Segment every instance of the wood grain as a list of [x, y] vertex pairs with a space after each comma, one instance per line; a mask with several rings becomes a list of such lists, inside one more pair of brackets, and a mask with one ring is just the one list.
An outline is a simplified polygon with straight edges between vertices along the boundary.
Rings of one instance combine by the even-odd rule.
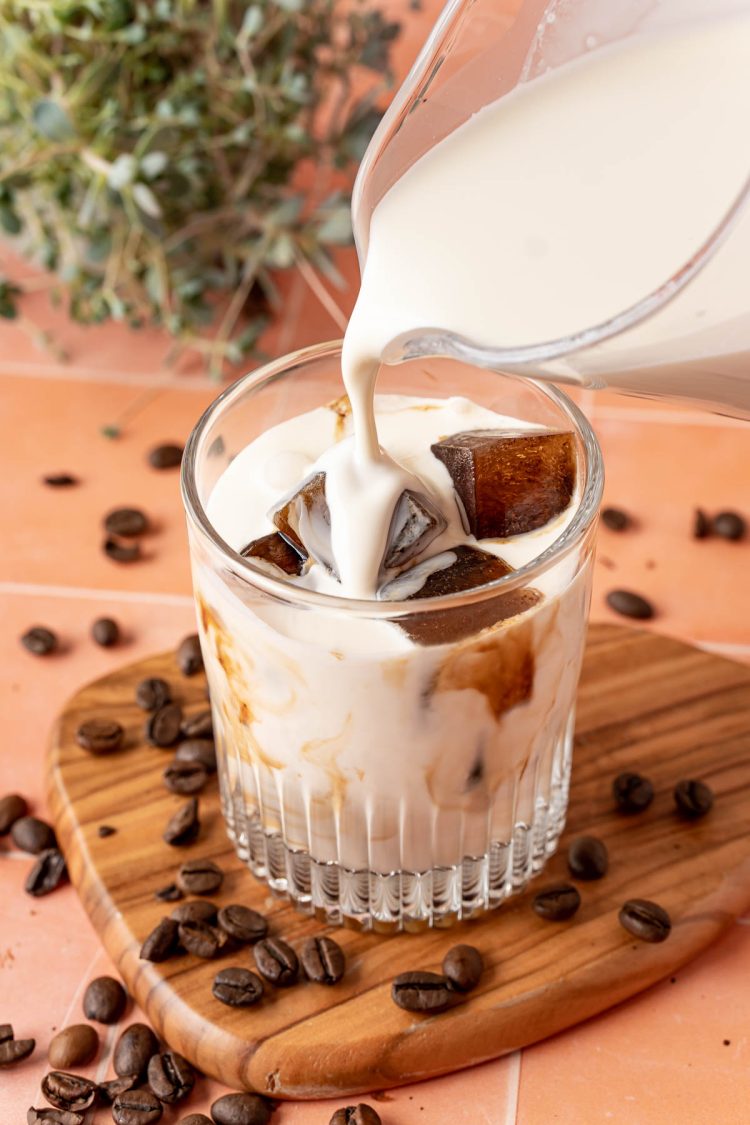
[[[224, 1007], [211, 996], [211, 981], [220, 964], [252, 965], [252, 954], [244, 949], [216, 963], [185, 956], [157, 966], [138, 960], [141, 941], [170, 907], [154, 900], [154, 891], [172, 880], [178, 864], [188, 855], [215, 858], [227, 873], [218, 903], [243, 902], [268, 914], [273, 932], [296, 944], [324, 928], [275, 897], [240, 864], [224, 834], [215, 784], [201, 797], [202, 833], [189, 849], [170, 849], [160, 837], [167, 819], [182, 800], [166, 792], [160, 776], [171, 755], [142, 742], [143, 713], [133, 703], [136, 682], [158, 674], [172, 682], [178, 698], [193, 711], [205, 705], [203, 678], [184, 679], [169, 653], [136, 663], [84, 688], [68, 703], [54, 731], [49, 760], [49, 789], [58, 831], [79, 896], [127, 985], [161, 1036], [202, 1070], [230, 1085], [288, 1098], [315, 1098], [385, 1088], [467, 1067], [541, 1039], [604, 1010], [670, 974], [709, 945], [750, 903], [750, 668], [654, 635], [611, 626], [592, 627], [581, 679], [568, 838], [586, 831], [605, 839], [611, 853], [610, 873], [599, 883], [581, 884], [583, 907], [569, 924], [545, 923], [530, 911], [530, 897], [546, 882], [565, 876], [564, 846], [527, 893], [480, 919], [443, 931], [382, 937], [343, 930], [335, 932], [349, 959], [346, 978], [334, 988], [308, 983], [268, 994], [259, 1007], [243, 1010]], [[390, 980], [408, 967], [438, 969], [445, 951], [457, 941], [470, 941], [481, 950], [488, 968], [477, 991], [452, 1010], [429, 1018], [402, 1012], [390, 1000]], [[618, 907], [629, 897], [653, 898], [669, 910], [675, 926], [663, 945], [648, 945], [630, 938], [617, 923]], [[653, 807], [636, 819], [619, 816], [612, 810], [611, 781], [625, 768], [646, 772], [658, 791]], [[125, 750], [97, 759], [77, 747], [74, 735], [79, 722], [93, 716], [119, 717], [129, 731]], [[674, 815], [671, 791], [677, 780], [691, 777], [706, 780], [717, 794], [713, 812], [701, 822], [686, 824]], [[100, 840], [96, 828], [104, 822], [115, 826], [118, 834]]]

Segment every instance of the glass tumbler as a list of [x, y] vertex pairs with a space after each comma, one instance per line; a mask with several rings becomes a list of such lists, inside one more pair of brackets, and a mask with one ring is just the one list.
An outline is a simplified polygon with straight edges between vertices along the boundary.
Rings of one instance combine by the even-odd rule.
[[228, 547], [206, 515], [213, 487], [236, 453], [272, 425], [341, 397], [340, 343], [315, 346], [270, 363], [231, 386], [208, 408], [191, 435], [183, 462], [182, 488], [186, 508], [198, 624], [211, 695], [222, 806], [229, 836], [254, 875], [321, 920], [385, 932], [447, 925], [495, 906], [527, 883], [554, 850], [564, 824], [569, 784], [576, 692], [586, 632], [594, 533], [603, 480], [600, 452], [587, 420], [565, 395], [548, 385], [474, 368], [452, 359], [425, 359], [381, 370], [377, 391], [433, 397], [461, 394], [503, 414], [574, 436], [578, 483], [573, 516], [557, 539], [532, 562], [479, 589], [409, 602], [351, 600], [305, 589], [273, 576]]

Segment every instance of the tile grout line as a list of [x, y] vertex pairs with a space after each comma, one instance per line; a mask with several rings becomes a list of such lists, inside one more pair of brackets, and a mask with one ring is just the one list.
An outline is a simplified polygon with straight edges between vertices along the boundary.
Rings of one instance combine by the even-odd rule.
[[121, 601], [125, 602], [166, 605], [180, 607], [190, 607], [194, 605], [193, 597], [188, 594], [178, 594], [147, 591], [134, 591], [80, 587], [73, 587], [28, 583], [0, 582], [0, 594], [37, 597], [57, 597], [65, 599], [79, 599]]
[[0, 362], [0, 377], [32, 378], [32, 379], [117, 385], [132, 387], [153, 387], [157, 389], [168, 390], [212, 391], [216, 394], [222, 386], [205, 376], [178, 375], [166, 377], [162, 375], [145, 373], [109, 372], [71, 366], [68, 370], [51, 366], [37, 365], [25, 365], [18, 363]]
[[509, 1069], [509, 1078], [508, 1082], [509, 1088], [505, 1117], [503, 1125], [516, 1125], [517, 1121], [518, 1101], [520, 1088], [521, 1060], [522, 1051], [519, 1049], [511, 1054], [508, 1059]]

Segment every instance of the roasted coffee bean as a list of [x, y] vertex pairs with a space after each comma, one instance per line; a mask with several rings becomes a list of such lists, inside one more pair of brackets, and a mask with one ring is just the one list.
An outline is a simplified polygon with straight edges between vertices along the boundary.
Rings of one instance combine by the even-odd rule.
[[263, 994], [263, 984], [260, 978], [252, 971], [239, 967], [230, 967], [220, 971], [214, 979], [212, 990], [213, 995], [216, 999], [229, 1006], [243, 1007], [252, 1005], [260, 1000]]
[[169, 902], [175, 902], [180, 900], [184, 897], [182, 892], [175, 883], [170, 883], [154, 892], [154, 896], [158, 901]]
[[76, 740], [82, 748], [93, 754], [105, 754], [118, 751], [122, 746], [125, 732], [123, 727], [119, 722], [109, 719], [92, 719], [82, 722], [76, 732]]
[[109, 535], [103, 542], [102, 549], [106, 556], [113, 561], [120, 563], [131, 563], [139, 560], [142, 554], [139, 542], [129, 543], [125, 543]]
[[191, 1114], [180, 1120], [179, 1125], [214, 1125], [210, 1118], [200, 1113]]
[[116, 1074], [120, 1077], [135, 1075], [139, 1077], [144, 1076], [150, 1058], [159, 1051], [158, 1041], [153, 1031], [147, 1025], [140, 1023], [134, 1023], [124, 1030], [115, 1044], [113, 1059], [113, 1066]]
[[113, 826], [104, 824], [98, 827], [97, 834], [100, 838], [107, 838], [117, 833], [117, 829]]
[[13, 1026], [10, 1024], [0, 1024], [0, 1043], [8, 1042], [14, 1038]]
[[596, 880], [602, 878], [607, 872], [609, 864], [608, 852], [605, 844], [598, 838], [591, 836], [582, 836], [573, 840], [568, 848], [567, 857], [568, 868], [573, 878], [584, 881]]
[[564, 921], [573, 916], [579, 908], [581, 903], [581, 898], [577, 889], [569, 884], [556, 884], [537, 892], [532, 901], [532, 907], [537, 915], [549, 921]]
[[138, 1076], [131, 1075], [113, 1079], [100, 1083], [98, 1087], [100, 1098], [108, 1104], [112, 1104], [118, 1096], [131, 1090], [136, 1086], [139, 1080]]
[[136, 690], [136, 703], [143, 710], [151, 712], [159, 710], [172, 701], [170, 684], [160, 678], [146, 678], [138, 684]]
[[187, 921], [179, 924], [179, 937], [180, 943], [187, 952], [203, 959], [213, 959], [224, 947], [228, 940], [227, 936], [206, 922], [200, 921]]
[[711, 526], [710, 521], [706, 513], [701, 508], [695, 509], [693, 527], [693, 537], [696, 539], [702, 539], [708, 537], [711, 531]]
[[654, 789], [650, 780], [634, 772], [623, 772], [614, 779], [613, 786], [613, 794], [617, 810], [622, 813], [628, 815], [640, 813], [650, 806], [654, 798]]
[[381, 1125], [381, 1118], [372, 1107], [365, 1103], [359, 1103], [358, 1105], [348, 1106], [337, 1109], [330, 1120], [329, 1125]]
[[299, 970], [299, 964], [297, 956], [293, 949], [281, 939], [271, 937], [263, 939], [254, 945], [253, 949], [256, 965], [262, 977], [279, 987], [286, 987], [294, 984], [298, 978]]
[[196, 798], [192, 798], [178, 809], [168, 822], [163, 834], [164, 841], [171, 846], [184, 846], [190, 844], [196, 839], [200, 829], [200, 822], [198, 814], [198, 802]]
[[117, 1023], [124, 1013], [127, 1002], [127, 994], [120, 982], [108, 976], [102, 976], [91, 981], [86, 989], [83, 1000], [83, 1010], [86, 1018], [108, 1026]]
[[132, 1090], [116, 1097], [112, 1109], [112, 1115], [115, 1125], [151, 1125], [161, 1119], [163, 1111], [161, 1102], [157, 1096], [149, 1090]]
[[624, 929], [633, 936], [650, 943], [659, 943], [667, 939], [671, 931], [671, 921], [667, 912], [660, 906], [648, 900], [638, 899], [633, 899], [625, 902], [619, 913], [619, 920]]
[[60, 1071], [53, 1070], [44, 1077], [41, 1084], [42, 1093], [48, 1102], [57, 1109], [83, 1112], [92, 1106], [96, 1100], [97, 1088], [95, 1084], [86, 1078]]
[[156, 963], [164, 962], [176, 952], [178, 941], [178, 925], [172, 918], [163, 918], [146, 938], [140, 950], [140, 959]]
[[428, 971], [411, 971], [403, 973], [396, 977], [392, 984], [391, 994], [394, 1001], [401, 1008], [411, 1012], [425, 1012], [430, 1013], [442, 1011], [450, 1005], [454, 997], [449, 980], [444, 976]]
[[223, 881], [223, 872], [213, 861], [205, 859], [191, 859], [182, 864], [177, 875], [177, 883], [181, 890], [187, 894], [208, 895], [219, 889]]
[[118, 624], [113, 618], [103, 617], [95, 620], [92, 625], [91, 632], [93, 640], [99, 645], [103, 647], [111, 647], [117, 644], [120, 638], [120, 630]]
[[148, 1064], [147, 1075], [149, 1087], [162, 1103], [173, 1104], [188, 1096], [192, 1090], [195, 1082], [195, 1075], [190, 1063], [182, 1056], [170, 1050], [152, 1057]]
[[231, 904], [220, 909], [218, 913], [218, 924], [221, 929], [238, 942], [244, 944], [251, 944], [265, 937], [268, 929], [267, 921], [261, 914], [254, 910], [239, 904]]
[[737, 513], [730, 511], [724, 511], [714, 517], [712, 523], [712, 527], [715, 534], [730, 541], [737, 541], [743, 538], [746, 532], [746, 522], [744, 518]]
[[191, 634], [182, 639], [176, 651], [176, 658], [179, 668], [185, 676], [192, 676], [203, 669], [203, 659], [198, 634]]
[[148, 530], [148, 520], [142, 509], [123, 507], [112, 510], [105, 516], [103, 521], [105, 530], [109, 535], [129, 538], [141, 536]]
[[49, 487], [58, 488], [73, 487], [79, 483], [78, 479], [70, 473], [58, 473], [56, 474], [48, 474], [43, 477], [43, 483]]
[[209, 740], [213, 741], [213, 719], [211, 709], [205, 709], [195, 714], [184, 718], [181, 731], [182, 737], [186, 739]]
[[186, 761], [175, 758], [166, 768], [163, 773], [163, 779], [167, 789], [176, 794], [187, 795], [199, 792], [204, 788], [208, 779], [208, 774], [205, 768], [199, 761]]
[[218, 908], [215, 903], [205, 900], [192, 900], [175, 907], [170, 916], [179, 923], [186, 922], [201, 922], [214, 923], [217, 918]]
[[145, 734], [148, 742], [153, 746], [163, 748], [173, 746], [180, 736], [180, 728], [182, 717], [182, 707], [176, 703], [169, 703], [154, 712], [146, 723]]
[[335, 984], [343, 977], [346, 965], [344, 952], [334, 940], [326, 935], [311, 937], [304, 943], [301, 953], [301, 959], [307, 978], [315, 982], [330, 985]]
[[84, 1115], [73, 1111], [60, 1110], [52, 1108], [36, 1108], [32, 1107], [28, 1109], [26, 1119], [27, 1125], [81, 1125], [84, 1121]]
[[67, 881], [68, 875], [65, 860], [58, 848], [50, 848], [40, 853], [29, 873], [25, 882], [25, 891], [35, 897], [41, 897], [55, 890], [62, 883]]
[[213, 1103], [210, 1110], [215, 1125], [267, 1125], [272, 1115], [272, 1104], [266, 1099], [258, 1095], [234, 1093], [225, 1095]]
[[466, 944], [460, 944], [453, 947], [446, 953], [442, 965], [443, 974], [447, 977], [452, 987], [461, 992], [469, 992], [478, 985], [484, 966], [480, 952], [473, 946]]
[[[33, 1038], [27, 1039], [14, 1039], [10, 1028], [10, 1037], [0, 1040], [0, 1068], [13, 1065], [29, 1057], [35, 1049], [36, 1042]], [[10, 1025], [4, 1025], [7, 1029]]]
[[8, 794], [0, 799], [0, 836], [5, 835], [9, 832], [16, 821], [23, 817], [27, 816], [28, 810], [28, 806], [26, 800], [18, 794]]
[[161, 470], [171, 468], [180, 467], [183, 453], [183, 446], [173, 443], [163, 443], [149, 450], [148, 457], [148, 462], [153, 468]]
[[55, 832], [51, 826], [38, 818], [31, 816], [24, 816], [15, 821], [11, 829], [11, 837], [15, 846], [21, 850], [33, 854], [39, 854], [43, 851], [56, 847], [57, 843]]
[[606, 507], [601, 510], [601, 519], [603, 524], [609, 529], [615, 531], [622, 531], [628, 528], [631, 522], [630, 518], [627, 513], [620, 509], [613, 507]]
[[635, 592], [624, 590], [614, 590], [607, 594], [606, 599], [608, 606], [620, 615], [633, 619], [648, 620], [654, 617], [655, 612], [651, 602]]
[[201, 739], [190, 739], [180, 743], [176, 751], [175, 757], [178, 762], [185, 763], [196, 763], [200, 765], [209, 773], [214, 773], [216, 769], [216, 750], [214, 742], [209, 739], [199, 738]]
[[88, 1024], [75, 1024], [61, 1030], [51, 1039], [48, 1050], [48, 1061], [54, 1069], [66, 1071], [71, 1067], [84, 1066], [91, 1062], [96, 1055], [99, 1047], [99, 1038], [95, 1028]]
[[25, 632], [21, 638], [21, 642], [27, 650], [35, 655], [43, 656], [48, 655], [53, 652], [58, 648], [58, 639], [55, 633], [45, 627], [39, 626], [34, 626]]
[[700, 780], [685, 780], [678, 783], [673, 792], [674, 799], [678, 813], [683, 818], [689, 820], [699, 819], [707, 814], [712, 808], [714, 801], [714, 795], [710, 787]]

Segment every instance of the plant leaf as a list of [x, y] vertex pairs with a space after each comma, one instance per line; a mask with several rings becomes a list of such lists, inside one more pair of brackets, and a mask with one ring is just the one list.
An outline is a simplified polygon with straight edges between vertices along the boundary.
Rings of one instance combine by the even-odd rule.
[[57, 102], [51, 99], [43, 98], [33, 103], [31, 115], [34, 128], [42, 135], [49, 140], [59, 142], [71, 139], [76, 134], [69, 116], [65, 109]]

